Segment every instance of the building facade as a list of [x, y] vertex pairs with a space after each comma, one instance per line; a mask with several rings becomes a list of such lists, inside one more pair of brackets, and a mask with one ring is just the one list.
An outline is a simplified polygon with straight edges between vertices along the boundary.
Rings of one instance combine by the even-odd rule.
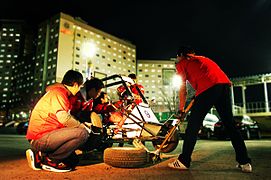
[[149, 102], [152, 106], [155, 112], [164, 112], [175, 111], [178, 101], [176, 101], [177, 98], [178, 82], [175, 81], [176, 76], [175, 67], [175, 59], [171, 59], [169, 60], [138, 60], [137, 69], [138, 78], [138, 82], [144, 86], [145, 92], [145, 96]]
[[90, 26], [85, 22], [79, 18], [74, 18], [65, 14], [61, 13], [41, 23], [38, 29], [38, 34], [34, 80], [34, 85], [35, 95], [41, 95], [44, 91], [45, 87], [50, 84], [61, 81], [66, 71], [72, 69], [81, 72], [85, 78], [89, 78], [92, 76], [102, 78], [114, 74], [122, 74], [126, 75], [136, 72], [136, 46], [129, 42], [116, 37]]
[[1, 20], [0, 31], [0, 107], [2, 111], [5, 110], [9, 111], [11, 109], [19, 107], [26, 107], [30, 102], [29, 100], [32, 94], [33, 78], [33, 48], [33, 33], [28, 29], [26, 24], [24, 21], [6, 20]]

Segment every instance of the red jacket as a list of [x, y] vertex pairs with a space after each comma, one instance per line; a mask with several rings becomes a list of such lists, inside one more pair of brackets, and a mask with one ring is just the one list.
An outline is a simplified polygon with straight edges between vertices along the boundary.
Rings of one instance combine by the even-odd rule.
[[30, 118], [29, 125], [26, 137], [28, 139], [34, 139], [32, 140], [38, 139], [45, 134], [52, 131], [57, 129], [64, 128], [65, 126], [57, 120], [56, 113], [59, 111], [64, 111], [68, 112], [70, 110], [71, 106], [69, 99], [69, 97], [71, 94], [69, 90], [65, 88], [62, 84], [58, 84], [58, 85], [51, 88], [48, 91], [38, 102], [35, 106], [31, 114]]
[[82, 111], [92, 111], [93, 105], [93, 99], [91, 99], [87, 101], [82, 91], [79, 91], [75, 96], [71, 96], [69, 99], [71, 104], [71, 113], [70, 111], [71, 115], [72, 115], [78, 118], [78, 114]]
[[217, 84], [231, 84], [230, 80], [229, 79], [226, 75], [215, 62], [208, 58], [203, 56], [193, 56], [189, 59], [186, 59], [180, 60], [180, 62], [176, 64], [176, 68], [177, 72], [181, 77], [184, 83], [188, 80], [192, 86], [196, 91], [196, 96], [200, 94], [209, 88]]

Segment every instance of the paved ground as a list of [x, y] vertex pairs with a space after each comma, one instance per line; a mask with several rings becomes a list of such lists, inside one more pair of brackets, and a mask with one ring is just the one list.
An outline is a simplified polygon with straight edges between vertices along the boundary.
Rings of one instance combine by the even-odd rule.
[[26, 149], [29, 147], [28, 143], [24, 138], [24, 136], [14, 135], [0, 135], [0, 175], [0, 179], [82, 179], [108, 179], [112, 180], [117, 179], [146, 179], [151, 180], [168, 179], [172, 180], [177, 179], [232, 179], [240, 180], [247, 179], [271, 179], [270, 167], [271, 161], [271, 139], [253, 140], [246, 141], [250, 156], [253, 158], [253, 173], [243, 173], [239, 170], [235, 168], [235, 159], [233, 150], [229, 141], [205, 140], [199, 140], [196, 146], [193, 156], [193, 163], [189, 171], [185, 171], [173, 170], [167, 167], [167, 162], [172, 162], [174, 158], [180, 153], [182, 142], [181, 140], [177, 149], [173, 152], [164, 156], [163, 161], [154, 165], [149, 164], [144, 167], [132, 169], [120, 168], [115, 168], [103, 163], [103, 159], [101, 154], [97, 156], [89, 156], [88, 159], [81, 159], [81, 163], [74, 172], [62, 173], [57, 173], [42, 171], [34, 171], [29, 168], [24, 154]]

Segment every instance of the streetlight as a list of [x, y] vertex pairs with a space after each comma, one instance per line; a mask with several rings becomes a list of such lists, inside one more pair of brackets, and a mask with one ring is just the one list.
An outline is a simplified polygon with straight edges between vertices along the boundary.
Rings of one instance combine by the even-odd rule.
[[92, 69], [93, 65], [91, 60], [89, 59], [92, 58], [94, 56], [97, 50], [97, 46], [96, 45], [93, 41], [89, 40], [87, 40], [83, 42], [82, 45], [81, 50], [82, 48], [82, 53], [81, 53], [83, 58], [85, 59], [86, 69], [86, 78], [89, 79], [91, 78], [92, 74]]
[[173, 96], [172, 100], [173, 104], [173, 109], [175, 112], [176, 114], [179, 108], [178, 107], [178, 93], [177, 93], [179, 89], [182, 84], [182, 80], [181, 76], [175, 74], [176, 75], [173, 75], [172, 80], [171, 84], [172, 82]]
[[179, 88], [182, 84], [182, 80], [181, 76], [177, 75], [173, 75], [172, 80], [172, 87], [176, 90], [180, 89]]

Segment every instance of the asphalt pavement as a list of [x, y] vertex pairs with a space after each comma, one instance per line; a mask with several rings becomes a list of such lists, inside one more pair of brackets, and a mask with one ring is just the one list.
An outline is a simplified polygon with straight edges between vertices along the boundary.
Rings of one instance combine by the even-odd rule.
[[[146, 164], [146, 166], [139, 168], [115, 168], [103, 163], [103, 155], [95, 152], [85, 157], [81, 157], [81, 162], [75, 171], [64, 173], [56, 173], [44, 171], [34, 171], [28, 167], [25, 155], [25, 150], [30, 146], [23, 135], [5, 134], [0, 134], [0, 179], [82, 179], [108, 179], [112, 180], [117, 179], [146, 179], [150, 180], [165, 179], [226, 179], [255, 179], [259, 180], [264, 179], [271, 179], [270, 167], [271, 161], [271, 139], [268, 138], [259, 140], [249, 140], [245, 141], [250, 155], [253, 161], [253, 173], [243, 173], [234, 166], [236, 165], [234, 152], [232, 147], [230, 141], [207, 140], [198, 140], [195, 150], [192, 157], [193, 161], [191, 168], [186, 171], [181, 171], [168, 168], [167, 164], [173, 161], [181, 151], [182, 144], [182, 140], [180, 140], [179, 145], [172, 153], [164, 154], [161, 162], [154, 164]], [[151, 150], [153, 150], [151, 143], [147, 143], [147, 147]]]

